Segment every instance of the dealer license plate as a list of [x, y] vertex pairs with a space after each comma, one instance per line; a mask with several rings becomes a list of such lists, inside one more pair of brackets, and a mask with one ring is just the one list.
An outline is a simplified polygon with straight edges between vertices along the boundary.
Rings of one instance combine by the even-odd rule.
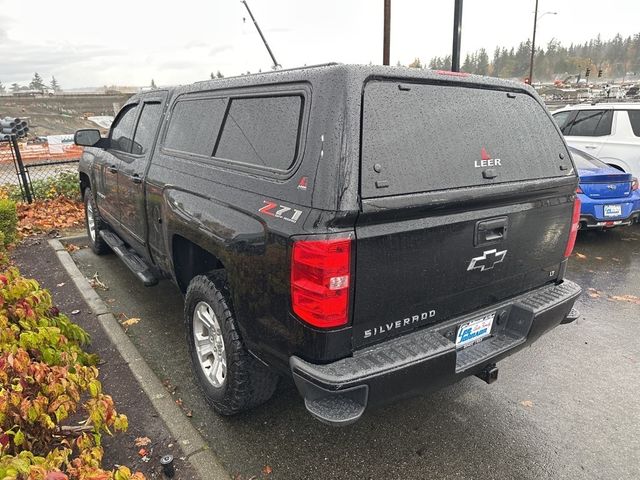
[[456, 347], [460, 348], [472, 345], [480, 341], [491, 333], [492, 326], [495, 316], [495, 312], [486, 315], [479, 319], [461, 325], [458, 330], [456, 340]]
[[618, 217], [622, 215], [622, 209], [621, 205], [604, 205], [604, 216], [607, 217]]

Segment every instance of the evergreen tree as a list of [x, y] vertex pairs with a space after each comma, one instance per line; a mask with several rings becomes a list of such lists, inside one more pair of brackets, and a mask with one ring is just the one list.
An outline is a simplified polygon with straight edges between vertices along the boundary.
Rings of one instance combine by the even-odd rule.
[[219, 69], [216, 74], [216, 78], [224, 78], [224, 76]]
[[45, 89], [45, 85], [43, 81], [41, 76], [36, 72], [35, 71], [33, 78], [29, 84], [29, 88], [36, 90], [42, 91]]
[[419, 58], [416, 57], [413, 62], [411, 62], [408, 66], [409, 68], [413, 68], [422, 69], [423, 67], [421, 63]]
[[151, 85], [150, 85], [152, 89], [156, 89], [157, 87], [155, 83], [154, 79], [151, 80]]
[[16, 92], [18, 92], [21, 88], [19, 84], [17, 83], [13, 83], [11, 86], [11, 91], [15, 93]]
[[50, 84], [51, 89], [55, 92], [57, 92], [61, 91], [61, 88], [59, 84], [55, 78], [55, 76], [52, 76], [52, 78]]
[[489, 57], [485, 49], [481, 48], [478, 53], [477, 56], [476, 73], [480, 75], [485, 75], [485, 76], [489, 74]]

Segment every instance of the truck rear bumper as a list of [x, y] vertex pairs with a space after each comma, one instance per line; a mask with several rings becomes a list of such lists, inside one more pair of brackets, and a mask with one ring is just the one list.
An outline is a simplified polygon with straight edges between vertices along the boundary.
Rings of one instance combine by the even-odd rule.
[[[367, 406], [377, 405], [437, 389], [472, 374], [477, 374], [488, 366], [530, 344], [542, 335], [560, 324], [575, 320], [574, 315], [569, 315], [581, 289], [577, 284], [566, 280], [560, 284], [546, 286], [492, 306], [355, 352], [353, 356], [325, 365], [311, 364], [295, 356], [290, 357], [290, 366], [296, 386], [303, 397], [308, 411], [319, 420], [334, 425], [347, 425], [359, 419]], [[495, 318], [491, 335], [479, 343], [463, 349], [457, 349], [455, 343], [457, 328], [465, 323], [476, 319], [495, 311]]]

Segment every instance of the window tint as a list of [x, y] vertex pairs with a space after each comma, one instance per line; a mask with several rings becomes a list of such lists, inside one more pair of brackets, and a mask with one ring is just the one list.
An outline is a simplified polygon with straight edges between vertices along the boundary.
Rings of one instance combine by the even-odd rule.
[[212, 155], [224, 114], [225, 100], [218, 98], [211, 99], [198, 99], [178, 101], [174, 107], [164, 144], [168, 148], [189, 153], [210, 156]]
[[137, 154], [144, 154], [151, 148], [160, 119], [162, 111], [162, 107], [161, 103], [145, 103], [136, 129], [132, 150], [132, 153]]
[[575, 120], [571, 124], [569, 132], [562, 132], [567, 135], [572, 136], [600, 136], [609, 135], [611, 132], [611, 126], [613, 115], [613, 110], [582, 110], [577, 113]]
[[409, 84], [408, 89], [400, 90], [396, 81], [369, 81], [365, 88], [362, 127], [362, 159], [361, 190], [364, 198], [369, 198], [483, 185], [488, 183], [482, 172], [491, 167], [498, 175], [491, 183], [511, 182], [567, 175], [571, 169], [560, 170], [559, 153], [567, 157], [563, 164], [569, 166], [567, 150], [560, 134], [542, 106], [532, 97], [521, 92], [507, 95], [504, 91], [428, 84]]
[[302, 102], [302, 98], [298, 96], [281, 96], [274, 97], [238, 98], [232, 99], [225, 121], [215, 156], [230, 160], [282, 170], [287, 170], [293, 163], [296, 157]]
[[640, 110], [629, 110], [628, 113], [630, 122], [635, 136], [640, 137]]
[[575, 116], [575, 111], [562, 111], [564, 112], [559, 112], [553, 115], [554, 120], [555, 120], [563, 134], [566, 134], [569, 126], [570, 126], [572, 118]]
[[111, 148], [117, 150], [129, 153], [132, 147], [132, 140], [137, 112], [137, 105], [126, 106], [123, 112], [113, 124], [111, 132]]

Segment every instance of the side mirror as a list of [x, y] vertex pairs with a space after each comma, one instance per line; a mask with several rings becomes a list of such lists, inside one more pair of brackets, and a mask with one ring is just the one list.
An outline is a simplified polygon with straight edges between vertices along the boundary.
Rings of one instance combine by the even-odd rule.
[[74, 135], [74, 143], [80, 146], [91, 147], [95, 146], [101, 139], [101, 135], [99, 129], [82, 129], [76, 131]]

